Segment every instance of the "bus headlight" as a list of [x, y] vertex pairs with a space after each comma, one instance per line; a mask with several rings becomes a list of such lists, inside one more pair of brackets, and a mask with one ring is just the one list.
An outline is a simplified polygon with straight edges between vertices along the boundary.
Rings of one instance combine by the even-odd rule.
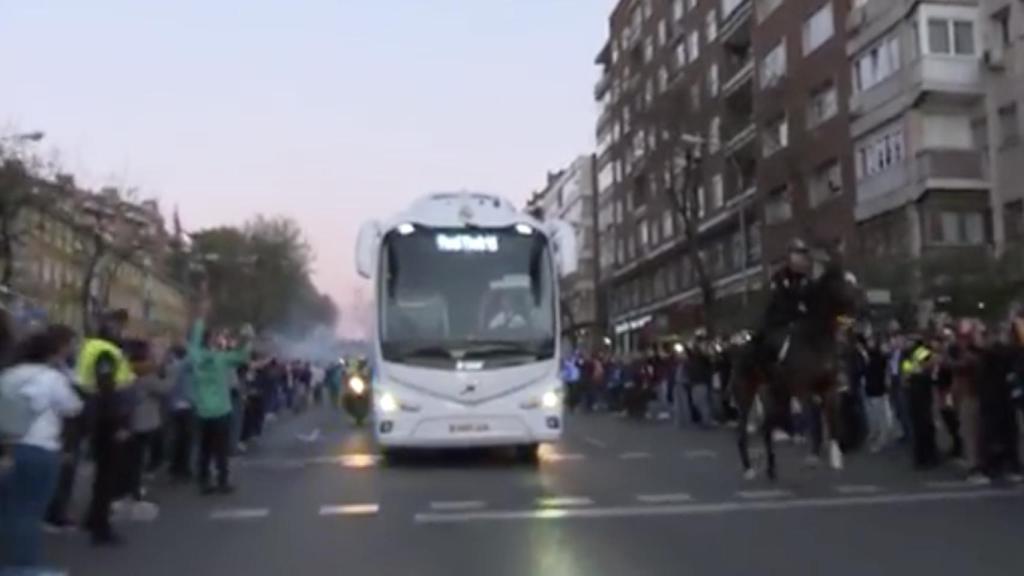
[[396, 412], [399, 408], [399, 404], [397, 399], [391, 392], [385, 392], [378, 398], [378, 406], [382, 413], [391, 413]]
[[349, 387], [353, 393], [360, 396], [364, 394], [366, 390], [366, 383], [361, 377], [357, 376], [353, 376], [349, 381]]
[[558, 393], [554, 390], [550, 390], [541, 395], [541, 406], [546, 409], [553, 409], [559, 407], [561, 403], [561, 399]]

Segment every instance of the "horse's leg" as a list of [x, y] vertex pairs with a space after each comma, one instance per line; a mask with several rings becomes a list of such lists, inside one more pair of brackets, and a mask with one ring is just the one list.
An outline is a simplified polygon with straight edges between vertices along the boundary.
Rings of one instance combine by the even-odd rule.
[[762, 400], [764, 407], [764, 420], [762, 426], [762, 437], [764, 445], [766, 458], [766, 471], [768, 479], [774, 481], [777, 479], [776, 460], [774, 449], [774, 444], [773, 433], [778, 424], [779, 416], [778, 402], [770, 390]]
[[805, 432], [810, 438], [810, 451], [805, 461], [806, 465], [813, 467], [819, 466], [821, 462], [823, 438], [822, 436], [821, 411], [817, 409], [814, 400], [814, 396], [808, 393], [800, 394], [800, 399], [803, 423], [806, 428]]
[[835, 470], [840, 470], [844, 468], [843, 454], [836, 435], [838, 428], [838, 398], [836, 386], [832, 383], [824, 393], [822, 410], [824, 414], [824, 419], [829, 441], [829, 456], [830, 466]]
[[743, 386], [735, 386], [735, 396], [738, 410], [737, 445], [745, 478], [752, 479], [756, 476], [756, 471], [751, 465], [749, 451], [749, 433], [747, 425], [752, 407], [754, 394], [749, 390], [753, 385], [747, 382], [743, 382]]

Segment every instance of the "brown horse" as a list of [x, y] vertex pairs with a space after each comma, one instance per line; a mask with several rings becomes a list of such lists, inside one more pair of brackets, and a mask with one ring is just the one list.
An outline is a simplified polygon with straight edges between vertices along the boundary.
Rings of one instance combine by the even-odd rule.
[[[760, 398], [763, 407], [764, 419], [761, 429], [767, 460], [767, 475], [773, 481], [776, 477], [776, 461], [773, 443], [773, 432], [777, 429], [788, 428], [791, 421], [790, 406], [795, 396], [804, 410], [816, 415], [815, 401], [820, 400], [826, 428], [830, 435], [830, 453], [832, 467], [842, 468], [842, 455], [835, 437], [837, 426], [836, 402], [839, 380], [839, 345], [837, 339], [839, 317], [854, 315], [860, 300], [860, 291], [853, 276], [844, 270], [837, 257], [833, 257], [820, 277], [812, 281], [807, 303], [807, 313], [795, 323], [789, 334], [785, 355], [781, 362], [776, 360], [776, 351], [765, 351], [763, 333], [739, 348], [735, 353], [732, 387], [739, 412], [738, 448], [745, 476], [752, 479], [757, 473], [751, 465], [748, 444], [748, 419], [756, 398]], [[812, 425], [812, 453], [819, 458], [823, 444], [821, 425]]]

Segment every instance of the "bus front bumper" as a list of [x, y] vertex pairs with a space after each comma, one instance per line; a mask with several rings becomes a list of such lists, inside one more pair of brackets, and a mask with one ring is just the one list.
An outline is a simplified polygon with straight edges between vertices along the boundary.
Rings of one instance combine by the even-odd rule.
[[381, 447], [407, 448], [445, 448], [513, 446], [557, 441], [561, 437], [564, 420], [562, 411], [535, 410], [516, 415], [438, 415], [417, 417], [407, 414], [376, 414], [374, 425], [375, 435]]

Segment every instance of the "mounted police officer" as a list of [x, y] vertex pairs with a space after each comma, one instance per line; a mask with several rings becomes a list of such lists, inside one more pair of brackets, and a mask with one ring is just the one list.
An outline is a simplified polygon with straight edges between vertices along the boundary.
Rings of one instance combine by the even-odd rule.
[[785, 265], [772, 275], [770, 299], [764, 315], [761, 334], [766, 354], [773, 354], [775, 362], [781, 361], [787, 353], [790, 335], [793, 325], [808, 312], [808, 299], [811, 283], [812, 262], [808, 246], [801, 238], [794, 238], [790, 243]]

